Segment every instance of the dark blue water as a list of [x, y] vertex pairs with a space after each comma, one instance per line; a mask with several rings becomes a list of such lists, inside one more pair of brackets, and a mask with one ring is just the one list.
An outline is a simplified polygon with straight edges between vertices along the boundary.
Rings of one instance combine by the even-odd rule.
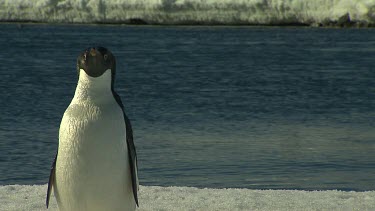
[[375, 29], [256, 28], [250, 27], [162, 27], [22, 25], [2, 24], [0, 28], [0, 185], [13, 184], [47, 184], [50, 165], [57, 147], [60, 120], [74, 93], [77, 78], [75, 67], [76, 58], [81, 50], [93, 45], [104, 45], [116, 55], [118, 70], [116, 88], [122, 98], [133, 125], [139, 160], [140, 185], [215, 187], [234, 187], [264, 189], [307, 189], [375, 190]]

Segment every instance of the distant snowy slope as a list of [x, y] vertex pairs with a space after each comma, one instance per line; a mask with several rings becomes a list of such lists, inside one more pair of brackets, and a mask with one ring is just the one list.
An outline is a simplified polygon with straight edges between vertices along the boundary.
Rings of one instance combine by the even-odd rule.
[[[297, 191], [275, 190], [224, 189], [202, 189], [187, 187], [172, 187], [140, 186], [140, 208], [137, 210], [286, 210], [290, 211], [313, 210], [359, 210], [357, 211], [375, 210], [375, 191], [365, 192], [318, 191]], [[0, 210], [45, 210], [45, 203], [46, 185], [35, 185], [31, 186], [21, 185], [10, 185], [8, 186], [0, 186]], [[50, 206], [50, 210], [58, 210], [54, 197]]]
[[371, 24], [375, 24], [375, 0], [105, 0], [37, 0], [33, 1], [27, 0], [0, 0], [0, 21], [23, 21], [77, 23], [93, 23], [97, 22], [108, 23], [123, 23], [136, 22], [154, 24], [267, 24], [315, 24], [330, 21], [339, 21], [340, 17], [348, 18], [353, 21]]

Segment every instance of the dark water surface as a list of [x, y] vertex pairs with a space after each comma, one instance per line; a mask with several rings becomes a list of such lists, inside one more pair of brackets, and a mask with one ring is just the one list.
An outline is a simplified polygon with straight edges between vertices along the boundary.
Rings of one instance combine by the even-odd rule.
[[140, 185], [215, 187], [234, 187], [264, 189], [307, 189], [375, 190], [375, 29], [262, 28], [252, 27], [160, 27], [29, 25], [1, 24], [0, 32], [0, 185], [13, 184], [38, 184], [47, 183], [51, 161], [57, 148], [59, 122], [73, 95], [77, 79], [75, 67], [76, 58], [81, 50], [93, 45], [102, 45], [110, 48], [117, 58], [117, 72], [116, 89], [122, 98], [133, 125], [139, 160]]

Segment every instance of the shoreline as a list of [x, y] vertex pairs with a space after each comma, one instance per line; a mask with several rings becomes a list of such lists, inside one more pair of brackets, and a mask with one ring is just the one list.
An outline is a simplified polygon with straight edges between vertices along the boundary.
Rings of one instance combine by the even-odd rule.
[[333, 28], [337, 29], [354, 28], [375, 28], [375, 24], [372, 23], [358, 22], [348, 20], [340, 21], [329, 21], [321, 23], [301, 23], [297, 22], [283, 23], [270, 23], [266, 24], [254, 23], [226, 23], [214, 22], [210, 23], [204, 22], [195, 22], [173, 23], [149, 23], [141, 19], [133, 19], [125, 21], [111, 21], [103, 22], [105, 21], [87, 22], [51, 22], [31, 20], [0, 20], [0, 24], [9, 24], [30, 25], [34, 24], [47, 25], [64, 25], [68, 26], [83, 25], [92, 25], [115, 26], [154, 26], [189, 27], [200, 27], [198, 26], [207, 27], [283, 27], [287, 28], [290, 27], [320, 28]]
[[[140, 195], [139, 193], [140, 206], [137, 210], [141, 211], [156, 210], [288, 210], [288, 211], [311, 210], [374, 210], [375, 206], [375, 191], [361, 192], [323, 191], [266, 190], [238, 189], [215, 189], [205, 188], [183, 187], [173, 186], [175, 187], [146, 186], [140, 185]], [[2, 197], [2, 202], [0, 205], [0, 210], [47, 210], [45, 204], [45, 195], [47, 184], [42, 185], [18, 185], [0, 186], [0, 197]], [[58, 210], [55, 198], [52, 194], [49, 210]]]

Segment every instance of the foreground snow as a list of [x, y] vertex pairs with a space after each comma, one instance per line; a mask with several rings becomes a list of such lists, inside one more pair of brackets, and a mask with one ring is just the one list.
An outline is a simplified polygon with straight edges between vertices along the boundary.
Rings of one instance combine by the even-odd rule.
[[[140, 186], [140, 208], [137, 210], [362, 210], [375, 210], [375, 191], [363, 192], [321, 191], [271, 190], [228, 189], [201, 189], [189, 187], [169, 187], [147, 186]], [[8, 186], [0, 186], [0, 210], [45, 210], [45, 201], [46, 185], [35, 185], [31, 186], [25, 185], [10, 185]], [[56, 202], [53, 197], [50, 206], [50, 210], [57, 210]]]

